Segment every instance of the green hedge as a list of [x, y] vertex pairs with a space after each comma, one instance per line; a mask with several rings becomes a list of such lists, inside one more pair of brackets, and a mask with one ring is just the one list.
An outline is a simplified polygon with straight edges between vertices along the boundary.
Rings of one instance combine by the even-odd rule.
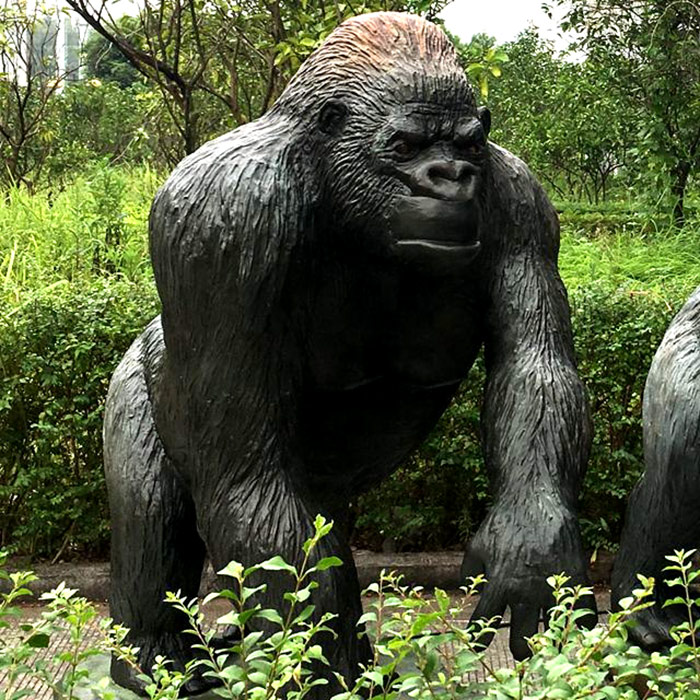
[[[2, 309], [0, 331], [0, 546], [35, 555], [104, 554], [108, 544], [108, 522], [101, 458], [102, 405], [110, 376], [128, 345], [157, 311], [157, 298], [152, 285], [104, 278], [86, 284], [60, 283], [27, 298], [21, 306]], [[589, 546], [608, 546], [618, 540], [626, 495], [640, 473], [642, 465], [640, 418], [642, 389], [651, 358], [672, 316], [684, 300], [685, 291], [670, 303], [654, 294], [635, 294], [598, 286], [570, 294], [580, 371], [590, 395], [595, 427], [595, 443], [580, 507], [584, 536]], [[476, 528], [489, 504], [488, 485], [483, 472], [479, 446], [479, 413], [484, 369], [479, 361], [465, 387], [418, 453], [382, 486], [355, 503], [356, 521], [355, 542], [376, 548], [388, 544], [399, 549], [458, 547]]]
[[150, 318], [157, 314], [157, 298], [152, 285], [99, 278], [90, 283], [57, 283], [26, 298], [20, 306], [5, 307], [0, 320], [0, 547], [9, 546], [14, 550], [37, 555], [57, 555], [61, 550], [95, 554], [103, 554], [110, 539], [101, 453], [102, 407], [110, 376], [126, 349]]
[[[685, 300], [686, 290], [679, 291], [671, 302], [657, 294], [614, 290], [602, 284], [573, 290], [570, 294], [573, 326], [580, 373], [589, 393], [595, 431], [591, 458], [581, 498], [580, 514], [584, 539], [590, 548], [614, 547], [619, 540], [627, 495], [640, 475], [643, 467], [641, 424], [641, 396], [652, 357], [671, 319]], [[413, 458], [373, 492], [364, 496], [358, 505], [356, 536], [357, 543], [375, 548], [384, 545], [404, 549], [460, 546], [477, 528], [489, 505], [490, 496], [479, 447], [479, 415], [484, 375], [482, 363], [478, 363], [461, 391], [432, 434]]]

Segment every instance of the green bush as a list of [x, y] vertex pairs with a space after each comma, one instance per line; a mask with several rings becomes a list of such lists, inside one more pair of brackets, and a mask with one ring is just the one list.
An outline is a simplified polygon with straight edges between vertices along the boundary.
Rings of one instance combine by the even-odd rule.
[[84, 552], [104, 551], [108, 529], [108, 523], [101, 453], [102, 410], [109, 379], [123, 353], [150, 318], [157, 314], [157, 299], [153, 285], [99, 277], [91, 282], [55, 284], [27, 296], [18, 306], [4, 305], [0, 319], [0, 543], [31, 554], [54, 555], [66, 546]]
[[52, 185], [74, 177], [96, 162], [127, 163], [133, 165], [155, 161], [153, 150], [153, 137], [148, 135], [153, 108], [151, 94], [140, 82], [124, 88], [113, 82], [102, 82], [98, 78], [69, 84], [56, 98], [47, 169], [48, 180]]
[[[369, 587], [366, 610], [361, 619], [373, 643], [374, 653], [351, 684], [337, 675], [342, 692], [327, 693], [329, 700], [345, 700], [414, 698], [418, 700], [475, 700], [479, 698], [530, 700], [634, 700], [640, 697], [667, 700], [700, 698], [700, 651], [696, 642], [700, 624], [695, 616], [699, 601], [693, 587], [700, 573], [692, 569], [690, 552], [675, 552], [666, 570], [676, 577], [670, 583], [680, 595], [668, 604], [681, 606], [688, 613], [685, 621], [671, 629], [672, 641], [668, 649], [648, 655], [628, 642], [628, 631], [636, 615], [652, 604], [653, 580], [640, 577], [642, 586], [621, 603], [621, 609], [588, 631], [577, 625], [592, 613], [580, 608], [581, 597], [593, 593], [590, 589], [569, 586], [564, 574], [549, 577], [554, 599], [545, 628], [528, 639], [532, 656], [510, 668], [497, 668], [486, 655], [487, 640], [501, 623], [498, 617], [465, 625], [466, 605], [483, 578], [474, 579], [462, 599], [452, 598], [438, 588], [431, 597], [418, 588], [407, 589], [391, 573]], [[83, 641], [88, 625], [96, 622], [96, 608], [62, 584], [41, 598], [48, 604], [35, 622], [21, 624], [19, 636], [8, 642], [0, 638], [0, 668], [6, 672], [5, 688], [0, 689], [0, 700], [19, 700], [32, 692], [26, 686], [49, 688], [58, 700], [70, 700], [78, 689], [104, 699], [114, 697], [114, 685], [90, 668], [89, 659], [102, 651], [116, 655], [142, 676], [146, 696], [154, 700], [176, 700], [179, 689], [196, 673], [219, 681], [218, 696], [232, 700], [264, 700], [282, 696], [291, 700], [302, 700], [314, 687], [327, 685], [330, 675], [323, 645], [333, 614], [314, 615], [313, 590], [319, 586], [313, 574], [343, 563], [334, 556], [318, 560], [315, 549], [333, 524], [316, 517], [315, 534], [304, 543], [304, 560], [297, 569], [278, 556], [249, 568], [233, 561], [218, 573], [230, 579], [233, 586], [203, 600], [203, 605], [216, 597], [230, 602], [231, 610], [211, 626], [206, 623], [200, 603], [169, 592], [165, 599], [187, 617], [194, 647], [200, 656], [177, 670], [169, 660], [158, 657], [150, 679], [139, 666], [135, 648], [125, 645], [126, 630], [103, 619], [98, 646], [86, 646]], [[267, 585], [250, 586], [252, 575], [267, 572], [283, 573], [290, 582], [283, 609], [263, 609], [254, 596]], [[9, 579], [9, 593], [0, 593], [0, 629], [7, 627], [18, 600], [29, 593], [25, 586], [35, 578], [32, 573], [5, 574], [0, 551], [0, 579]], [[50, 655], [53, 665], [38, 656], [58, 633], [71, 638], [68, 647]], [[237, 641], [225, 647], [213, 641], [217, 630], [225, 626], [235, 628]], [[256, 620], [264, 619], [274, 632], [266, 634], [253, 628]]]
[[[610, 287], [603, 282], [588, 287], [574, 289], [570, 295], [573, 327], [580, 374], [589, 394], [594, 428], [592, 453], [582, 493], [580, 510], [584, 540], [589, 548], [614, 548], [618, 542], [627, 495], [643, 470], [641, 423], [641, 396], [651, 360], [672, 317], [685, 300], [686, 290], [680, 291], [672, 301], [651, 292], [643, 293]], [[467, 538], [474, 533], [490, 502], [490, 494], [480, 450], [479, 413], [484, 377], [483, 364], [477, 363], [470, 377], [429, 438], [410, 461], [371, 493], [364, 495], [357, 506], [356, 541], [363, 546], [379, 547], [386, 541], [400, 549], [462, 546]]]
[[594, 427], [594, 435], [591, 456], [581, 495], [580, 515], [584, 539], [588, 546], [614, 548], [619, 541], [627, 496], [641, 474], [644, 467], [641, 424], [642, 396], [647, 373], [654, 354], [672, 317], [686, 299], [678, 297], [673, 304], [655, 294], [606, 289], [602, 284], [576, 290], [571, 296], [572, 320], [580, 374], [588, 391]]
[[[82, 282], [55, 284], [26, 296], [20, 306], [6, 304], [0, 322], [0, 542], [16, 551], [54, 557], [65, 546], [66, 553], [95, 554], [106, 550], [108, 525], [102, 469], [101, 434], [102, 407], [109, 379], [118, 361], [138, 333], [157, 312], [157, 298], [152, 282], [121, 280], [113, 276]], [[650, 361], [671, 318], [686, 297], [683, 290], [672, 302], [653, 293], [627, 292], [600, 284], [574, 290], [570, 297], [579, 369], [590, 396], [595, 431], [592, 455], [581, 498], [581, 517], [585, 542], [590, 547], [611, 547], [618, 541], [626, 497], [642, 470], [641, 396]], [[355, 544], [377, 549], [387, 546], [401, 550], [460, 547], [476, 529], [491, 501], [480, 450], [479, 415], [484, 379], [483, 363], [479, 360], [461, 391], [417, 454], [381, 485], [354, 503], [356, 517]]]
[[[31, 194], [14, 188], [0, 203], [0, 398], [0, 541], [15, 551], [54, 556], [59, 552], [93, 554], [106, 550], [108, 524], [101, 468], [101, 409], [108, 380], [120, 357], [157, 309], [147, 252], [146, 220], [149, 206], [161, 176], [147, 169], [118, 169], [95, 164], [63, 191]], [[575, 340], [581, 375], [589, 391], [595, 430], [593, 453], [582, 495], [581, 516], [585, 541], [590, 548], [617, 543], [626, 494], [642, 470], [640, 398], [651, 358], [672, 316], [700, 279], [697, 233], [690, 225], [683, 232], [655, 230], [650, 220], [618, 206], [592, 212], [569, 206], [564, 216], [560, 270], [569, 289]], [[481, 457], [479, 419], [484, 377], [483, 363], [479, 359], [457, 397], [421, 448], [388, 480], [353, 504], [356, 517], [355, 545], [404, 550], [461, 547], [485, 515], [491, 499]]]
[[466, 538], [474, 532], [485, 515], [490, 499], [480, 446], [480, 412], [485, 376], [483, 361], [480, 357], [452, 403], [422, 446], [407, 462], [377, 487], [361, 497], [355, 507], [356, 520], [354, 537], [356, 544], [373, 549], [386, 548], [417, 551], [455, 547], [462, 548]]

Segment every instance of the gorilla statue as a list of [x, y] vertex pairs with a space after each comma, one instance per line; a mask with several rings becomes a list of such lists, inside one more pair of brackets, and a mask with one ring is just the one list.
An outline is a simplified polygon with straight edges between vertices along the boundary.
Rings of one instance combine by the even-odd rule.
[[679, 606], [663, 607], [664, 602], [680, 594], [679, 590], [670, 589], [663, 581], [671, 576], [662, 570], [670, 563], [664, 557], [677, 549], [697, 548], [700, 543], [700, 514], [697, 509], [700, 498], [700, 289], [698, 287], [671, 323], [653, 360], [646, 382], [643, 401], [643, 427], [645, 472], [631, 494], [619, 553], [615, 563], [612, 579], [612, 601], [615, 608], [640, 585], [635, 574], [639, 573], [656, 578], [655, 605], [636, 614], [636, 625], [630, 629], [630, 638], [646, 649], [657, 649], [672, 643], [669, 628], [687, 619], [687, 610]]
[[[355, 627], [361, 611], [357, 578], [347, 538], [348, 504], [395, 469], [421, 443], [450, 402], [484, 344], [488, 376], [482, 417], [485, 460], [494, 489], [494, 504], [465, 555], [463, 574], [489, 578], [475, 615], [487, 618], [512, 609], [511, 649], [518, 658], [527, 654], [526, 642], [552, 598], [544, 577], [565, 570], [578, 582], [586, 581], [586, 565], [574, 507], [589, 451], [590, 427], [584, 389], [576, 372], [566, 293], [558, 273], [559, 222], [540, 185], [520, 159], [489, 142], [490, 112], [479, 108], [450, 42], [439, 28], [416, 16], [378, 12], [345, 21], [304, 64], [267, 115], [210, 142], [182, 161], [156, 196], [150, 216], [150, 247], [162, 312], [133, 344], [112, 378], [105, 415], [105, 461], [112, 519], [112, 615], [131, 630], [129, 641], [140, 648], [140, 663], [148, 670], [159, 653], [184, 664], [192, 655], [181, 616], [162, 602], [168, 589], [195, 597], [206, 552], [217, 569], [234, 559], [248, 565], [278, 554], [295, 563], [319, 512], [337, 523], [318, 555], [341, 557], [345, 566], [325, 571], [315, 597], [316, 614], [335, 612], [335, 640], [326, 644], [331, 666], [350, 680], [370, 654], [369, 642]], [[281, 606], [284, 581], [273, 578], [259, 600], [266, 606]], [[116, 682], [139, 691], [141, 682], [117, 660], [111, 669]], [[207, 683], [201, 678], [191, 681], [188, 692], [200, 692]]]

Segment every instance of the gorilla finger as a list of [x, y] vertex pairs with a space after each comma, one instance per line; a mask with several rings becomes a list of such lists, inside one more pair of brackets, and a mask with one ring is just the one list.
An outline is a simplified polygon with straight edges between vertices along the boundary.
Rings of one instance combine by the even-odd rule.
[[574, 608], [577, 611], [584, 611], [588, 613], [577, 618], [577, 624], [586, 629], [592, 629], [597, 624], [598, 616], [597, 604], [596, 601], [595, 596], [593, 593], [581, 596], [576, 602]]
[[506, 606], [506, 602], [501, 589], [494, 583], [487, 583], [483, 592], [480, 596], [479, 600], [471, 618], [472, 620], [481, 619], [490, 619], [498, 616], [502, 616]]
[[657, 614], [653, 611], [644, 611], [631, 619], [631, 624], [629, 630], [629, 636], [632, 641], [647, 651], [660, 651], [670, 646], [673, 641], [669, 631], [670, 625], [666, 620], [659, 618]]
[[215, 635], [210, 641], [211, 647], [217, 650], [224, 650], [228, 649], [241, 640], [241, 634], [239, 628], [229, 625], [224, 628], [221, 634]]
[[[479, 620], [483, 623], [497, 617], [502, 617], [505, 607], [505, 602], [500, 590], [487, 584], [471, 617], [469, 624], [477, 630], [482, 626], [477, 624]], [[479, 634], [477, 642], [485, 648], [490, 644], [494, 635], [493, 631], [488, 633]]]
[[[678, 625], [688, 620], [688, 611], [685, 605], [677, 604], [664, 606], [659, 610], [658, 617], [668, 625], [666, 626], [673, 626]], [[692, 610], [694, 618], [697, 618], [699, 610], [696, 608]], [[656, 610], [662, 606], [662, 602], [658, 602], [654, 610]]]
[[197, 675], [188, 680], [182, 688], [185, 694], [183, 697], [187, 697], [199, 695], [209, 690], [223, 685], [223, 681], [218, 678], [206, 677], [202, 675]]
[[532, 652], [526, 640], [527, 637], [531, 637], [538, 631], [538, 627], [540, 616], [540, 610], [539, 606], [525, 603], [518, 603], [511, 606], [511, 614], [510, 650], [516, 660], [520, 661], [531, 656]]
[[482, 558], [474, 553], [469, 549], [464, 556], [460, 571], [460, 580], [464, 583], [470, 578], [476, 577], [485, 573], [485, 566]]

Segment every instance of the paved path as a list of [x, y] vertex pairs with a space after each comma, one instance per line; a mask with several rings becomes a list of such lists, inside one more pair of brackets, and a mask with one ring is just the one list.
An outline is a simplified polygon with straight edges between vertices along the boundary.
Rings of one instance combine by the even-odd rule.
[[[492, 668], [513, 668], [514, 662], [508, 648], [508, 629], [504, 628], [498, 632], [486, 655], [486, 659]], [[11, 644], [13, 639], [17, 639], [21, 633], [20, 624], [34, 621], [41, 613], [42, 608], [37, 605], [26, 605], [21, 608], [21, 614], [17, 621], [8, 629], [0, 631], [3, 642], [7, 641]], [[37, 650], [37, 657], [49, 661], [59, 652], [70, 649], [70, 639], [66, 633], [55, 635], [47, 649]], [[52, 694], [49, 688], [35, 681], [20, 681], [19, 687], [31, 690], [30, 700], [51, 700]], [[94, 646], [100, 638], [100, 634], [97, 622], [90, 625], [82, 641], [83, 646]], [[603, 591], [597, 594], [599, 611], [607, 610], [609, 605], [609, 592]], [[215, 607], [221, 603], [217, 601], [207, 612], [207, 617], [212, 620], [225, 612], [225, 608]], [[100, 617], [105, 617], [109, 614], [105, 603], [95, 603]], [[7, 673], [0, 669], [0, 689], [6, 689]], [[58, 666], [55, 670], [55, 677], [59, 678], [65, 673], [65, 669]], [[465, 623], [473, 608], [473, 603], [465, 609]], [[483, 680], [483, 673], [474, 674], [474, 680]], [[450, 594], [456, 598], [461, 596], [458, 591]]]

